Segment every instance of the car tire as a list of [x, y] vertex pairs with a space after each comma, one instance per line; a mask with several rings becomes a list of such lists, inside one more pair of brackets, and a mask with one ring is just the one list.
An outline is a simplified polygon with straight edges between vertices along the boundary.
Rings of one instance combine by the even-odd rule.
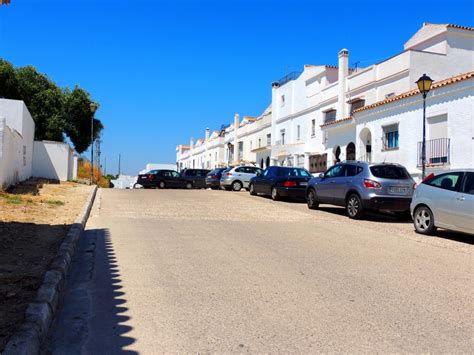
[[192, 189], [193, 188], [193, 184], [191, 182], [187, 182], [185, 186], [187, 190], [188, 189]]
[[346, 203], [346, 211], [349, 218], [354, 219], [360, 219], [363, 217], [364, 213], [362, 202], [360, 198], [357, 194], [352, 194], [347, 198]]
[[271, 197], [274, 201], [278, 201], [281, 200], [281, 196], [279, 194], [276, 188], [277, 187], [272, 187], [271, 192]]
[[163, 189], [166, 188], [166, 183], [163, 181], [159, 181], [158, 186], [159, 189]]
[[426, 206], [420, 206], [415, 209], [413, 216], [413, 220], [416, 232], [420, 234], [427, 235], [432, 235], [436, 233], [437, 228], [434, 223], [434, 217], [432, 211]]
[[232, 190], [237, 192], [241, 190], [243, 186], [241, 182], [239, 181], [234, 181], [232, 184]]
[[256, 194], [254, 186], [254, 184], [250, 184], [249, 187], [249, 191], [250, 195], [255, 196]]
[[316, 194], [315, 190], [311, 188], [308, 192], [307, 197], [307, 205], [309, 209], [318, 209], [319, 205], [319, 202], [317, 202]]

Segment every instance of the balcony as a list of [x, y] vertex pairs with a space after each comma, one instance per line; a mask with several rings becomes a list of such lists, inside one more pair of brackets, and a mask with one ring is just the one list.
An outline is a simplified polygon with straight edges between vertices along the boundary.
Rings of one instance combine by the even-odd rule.
[[[445, 165], [450, 164], [450, 138], [438, 138], [440, 139], [426, 140], [426, 166], [434, 166]], [[418, 142], [418, 151], [417, 158], [418, 166], [422, 166], [422, 142]]]

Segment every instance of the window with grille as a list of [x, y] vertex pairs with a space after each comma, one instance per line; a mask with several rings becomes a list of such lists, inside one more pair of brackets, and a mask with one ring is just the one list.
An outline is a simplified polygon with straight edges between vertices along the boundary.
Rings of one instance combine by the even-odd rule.
[[394, 124], [389, 126], [383, 127], [383, 138], [382, 136], [383, 144], [383, 149], [385, 150], [389, 150], [398, 149], [399, 145], [399, 137], [398, 124]]

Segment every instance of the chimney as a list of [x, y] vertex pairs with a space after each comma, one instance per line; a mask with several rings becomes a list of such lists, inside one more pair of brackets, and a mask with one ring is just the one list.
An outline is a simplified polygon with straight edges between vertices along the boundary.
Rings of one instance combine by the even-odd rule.
[[347, 80], [349, 68], [348, 69], [349, 57], [349, 53], [347, 49], [342, 49], [338, 55], [338, 96], [337, 119], [341, 119], [346, 118], [348, 113], [346, 100]]
[[205, 140], [208, 141], [210, 136], [210, 129], [208, 128], [206, 128], [205, 133]]
[[190, 149], [193, 149], [194, 145], [194, 138], [191, 138], [190, 141]]
[[239, 160], [238, 153], [238, 140], [237, 142], [238, 136], [238, 130], [240, 123], [239, 115], [237, 112], [234, 116], [234, 145], [233, 149], [234, 161], [235, 166], [237, 164]]

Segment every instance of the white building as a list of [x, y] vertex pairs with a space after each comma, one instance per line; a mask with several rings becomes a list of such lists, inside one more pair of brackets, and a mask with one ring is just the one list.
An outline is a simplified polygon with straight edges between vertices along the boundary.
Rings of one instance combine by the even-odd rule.
[[[472, 28], [453, 25], [441, 25], [426, 24], [405, 44], [403, 52], [374, 65], [356, 70], [349, 68], [349, 53], [347, 49], [340, 50], [338, 67], [324, 66], [305, 66], [302, 75], [284, 79], [272, 85], [272, 98], [273, 106], [272, 129], [274, 138], [272, 142], [272, 164], [301, 166], [301, 157], [305, 157], [304, 166], [312, 172], [323, 171], [338, 160], [359, 159], [367, 160], [375, 158], [372, 153], [372, 139], [381, 139], [380, 129], [365, 130], [359, 138], [357, 127], [362, 111], [356, 114], [357, 110], [403, 94], [416, 89], [416, 80], [425, 73], [437, 81], [474, 70], [473, 55], [474, 33]], [[406, 156], [406, 154], [390, 155], [393, 160], [405, 165], [410, 165], [412, 173], [416, 174], [417, 170]], [[465, 102], [455, 97], [449, 98], [457, 105], [465, 105], [466, 112], [473, 112], [467, 107], [472, 100], [472, 91]], [[407, 130], [418, 130], [417, 125], [409, 123]], [[413, 134], [411, 146], [418, 144], [418, 137]], [[356, 144], [357, 138], [366, 139], [365, 145]], [[373, 125], [386, 124], [378, 120]], [[401, 105], [405, 102], [397, 100], [397, 104]], [[385, 158], [389, 157], [385, 155], [376, 155]]]
[[[148, 163], [145, 168], [138, 173], [140, 174], [144, 174], [152, 170], [161, 170], [159, 169], [166, 170], [175, 170], [176, 168], [175, 164], [159, 163]], [[122, 176], [127, 177], [127, 175], [119, 175]]]
[[5, 188], [11, 185], [30, 178], [32, 173], [33, 149], [33, 145], [35, 126], [34, 122], [28, 110], [23, 101], [18, 100], [0, 99], [0, 188]]
[[191, 138], [189, 146], [179, 145], [176, 149], [178, 169], [191, 168], [212, 169], [231, 165], [240, 164], [269, 165], [271, 125], [271, 105], [260, 116], [256, 117], [245, 116], [241, 122], [238, 113], [234, 118], [234, 123], [219, 131], [214, 131], [211, 135], [209, 129], [206, 129], [206, 133], [204, 138], [200, 138], [196, 142]]
[[65, 181], [77, 179], [78, 157], [68, 143], [51, 141], [34, 141], [32, 173], [31, 176], [56, 180]]

